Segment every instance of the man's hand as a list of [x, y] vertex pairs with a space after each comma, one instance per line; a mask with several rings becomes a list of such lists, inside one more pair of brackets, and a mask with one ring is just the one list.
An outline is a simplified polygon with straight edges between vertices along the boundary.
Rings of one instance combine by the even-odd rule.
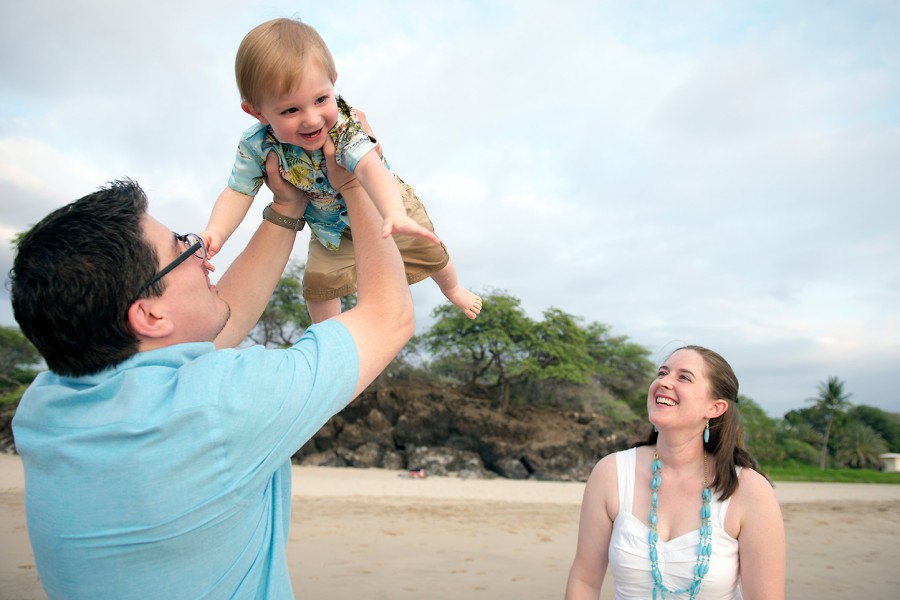
[[266, 171], [267, 175], [266, 184], [273, 194], [275, 207], [278, 213], [291, 218], [297, 218], [303, 214], [309, 201], [308, 196], [301, 190], [294, 186], [282, 176], [277, 155], [273, 152], [269, 152], [266, 158]]
[[327, 177], [330, 185], [336, 190], [343, 193], [352, 188], [361, 187], [355, 176], [345, 169], [337, 164], [335, 157], [336, 149], [329, 135], [326, 138], [323, 150], [326, 160]]

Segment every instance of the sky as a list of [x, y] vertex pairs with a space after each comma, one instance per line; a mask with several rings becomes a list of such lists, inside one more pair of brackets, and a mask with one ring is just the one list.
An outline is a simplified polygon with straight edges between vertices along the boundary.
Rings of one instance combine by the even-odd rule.
[[[900, 363], [900, 3], [885, 1], [454, 1], [346, 1], [338, 13], [331, 3], [211, 0], [136, 2], [105, 0], [37, 0], [0, 5], [0, 325], [14, 325], [6, 280], [14, 255], [10, 240], [50, 211], [125, 176], [137, 180], [148, 193], [151, 214], [179, 232], [203, 230], [215, 199], [227, 183], [239, 135], [254, 122], [241, 109], [233, 74], [234, 54], [245, 33], [272, 17], [298, 17], [317, 28], [332, 50], [338, 69], [336, 91], [367, 114], [394, 171], [415, 187], [454, 261], [463, 284], [478, 291], [501, 290], [517, 298], [534, 320], [553, 306], [646, 347], [655, 364], [680, 344], [701, 344], [725, 355], [741, 379], [741, 391], [774, 418], [806, 405], [829, 376], [841, 378], [852, 402], [900, 412], [895, 392]], [[445, 300], [431, 280], [412, 286], [419, 332], [432, 324], [432, 309]], [[214, 261], [221, 274], [247, 241], [259, 221], [249, 217]], [[304, 262], [309, 234], [301, 233], [292, 257]], [[253, 218], [270, 200], [263, 190], [250, 211]]]

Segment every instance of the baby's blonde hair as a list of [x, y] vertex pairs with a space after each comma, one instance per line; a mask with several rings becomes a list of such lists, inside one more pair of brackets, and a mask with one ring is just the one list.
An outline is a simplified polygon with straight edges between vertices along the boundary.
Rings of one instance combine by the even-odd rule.
[[294, 19], [280, 18], [265, 22], [251, 30], [243, 39], [238, 50], [235, 63], [235, 76], [242, 100], [257, 108], [265, 98], [282, 96], [290, 92], [301, 80], [305, 67], [311, 59], [328, 74], [332, 82], [336, 81], [337, 74], [332, 56], [326, 44], [314, 28]]

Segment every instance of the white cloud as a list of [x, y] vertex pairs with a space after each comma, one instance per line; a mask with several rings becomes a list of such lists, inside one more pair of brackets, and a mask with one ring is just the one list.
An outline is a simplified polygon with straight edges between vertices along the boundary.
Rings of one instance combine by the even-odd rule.
[[[721, 6], [700, 1], [652, 7], [626, 2], [352, 2], [343, 10], [278, 0], [264, 6], [208, 0], [139, 4], [47, 1], [4, 5], [0, 19], [0, 52], [15, 59], [0, 64], [0, 176], [0, 232], [19, 231], [44, 213], [114, 178], [130, 175], [147, 188], [153, 213], [176, 229], [200, 229], [227, 178], [237, 138], [250, 121], [240, 110], [232, 72], [234, 52], [246, 30], [268, 18], [298, 15], [321, 30], [338, 62], [338, 91], [366, 111], [396, 171], [416, 188], [468, 286], [507, 289], [535, 317], [551, 305], [605, 324], [651, 349], [659, 358], [677, 342], [709, 344], [733, 361], [747, 392], [775, 416], [800, 405], [829, 374], [844, 377], [855, 399], [900, 411], [886, 387], [897, 365], [900, 235], [900, 174], [900, 44], [895, 37], [900, 13], [891, 3], [865, 2], [819, 6], [767, 3]], [[414, 285], [420, 327], [441, 297], [433, 283]], [[250, 235], [248, 221], [216, 260], [222, 271]], [[0, 269], [9, 270], [10, 252], [0, 251]], [[12, 322], [4, 299], [0, 322]], [[294, 256], [306, 255], [301, 241]]]

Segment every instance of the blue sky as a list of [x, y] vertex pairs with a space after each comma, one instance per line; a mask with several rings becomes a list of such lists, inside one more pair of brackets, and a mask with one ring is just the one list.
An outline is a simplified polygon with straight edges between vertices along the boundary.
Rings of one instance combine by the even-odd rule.
[[[241, 110], [233, 79], [233, 56], [244, 33], [267, 18], [296, 15], [319, 29], [335, 56], [339, 75], [336, 90], [367, 113], [395, 171], [417, 188], [466, 285], [481, 290], [502, 289], [519, 298], [534, 319], [550, 306], [604, 324], [650, 349], [654, 362], [682, 343], [706, 344], [729, 359], [741, 379], [742, 391], [776, 417], [801, 406], [831, 374], [844, 379], [852, 401], [900, 411], [892, 386], [900, 371], [900, 6], [893, 2], [345, 2], [339, 14], [323, 3], [199, 1], [141, 3], [53, 0], [3, 4], [0, 8], [0, 234], [5, 241], [50, 211], [116, 178], [131, 176], [147, 189], [153, 214], [176, 230], [202, 230], [215, 198], [227, 180], [238, 136], [252, 122]], [[412, 286], [420, 329], [429, 326], [431, 309], [444, 299], [431, 281]], [[245, 243], [256, 222], [250, 218], [215, 260], [221, 272]], [[13, 324], [6, 288], [0, 290], [0, 324]], [[8, 272], [13, 250], [0, 243], [0, 272]], [[303, 261], [307, 238], [302, 235], [293, 256]]]

